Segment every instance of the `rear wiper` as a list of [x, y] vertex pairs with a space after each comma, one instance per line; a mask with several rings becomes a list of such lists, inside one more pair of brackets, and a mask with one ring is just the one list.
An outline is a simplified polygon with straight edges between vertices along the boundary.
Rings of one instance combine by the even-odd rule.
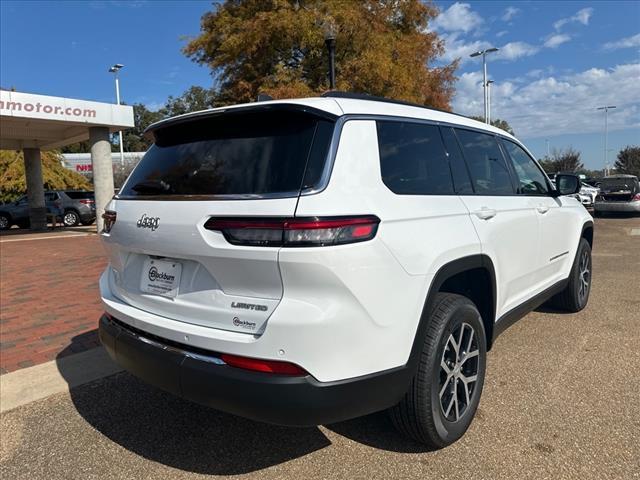
[[142, 194], [150, 194], [165, 193], [170, 191], [170, 185], [163, 181], [151, 180], [146, 180], [148, 181], [143, 181], [136, 184], [131, 189]]

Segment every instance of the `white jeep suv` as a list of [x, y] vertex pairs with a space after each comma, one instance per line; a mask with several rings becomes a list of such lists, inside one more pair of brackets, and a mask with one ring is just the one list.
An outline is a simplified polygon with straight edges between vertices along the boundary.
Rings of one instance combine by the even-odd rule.
[[497, 335], [519, 318], [553, 297], [560, 308], [576, 313], [587, 305], [591, 281], [592, 218], [573, 196], [580, 188], [578, 177], [559, 174], [554, 187], [522, 144], [504, 131], [457, 115], [383, 99], [332, 92], [320, 98], [260, 102], [187, 114], [156, 123], [147, 129], [156, 141], [107, 208], [102, 238], [111, 262], [99, 281], [105, 313], [100, 322], [100, 338], [114, 360], [127, 370], [154, 385], [194, 401], [243, 417], [285, 425], [315, 425], [335, 422], [387, 409], [399, 430], [437, 449], [460, 439], [472, 421], [480, 399], [486, 367], [486, 355]]

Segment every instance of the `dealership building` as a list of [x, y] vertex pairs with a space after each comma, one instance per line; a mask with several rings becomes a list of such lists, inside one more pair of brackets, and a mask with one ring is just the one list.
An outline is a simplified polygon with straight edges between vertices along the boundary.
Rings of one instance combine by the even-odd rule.
[[[91, 153], [63, 153], [61, 162], [63, 167], [75, 172], [89, 177], [92, 173], [92, 168]], [[112, 164], [131, 168], [139, 163], [139, 162], [146, 152], [125, 152], [121, 155], [119, 152], [112, 152], [111, 155]]]
[[98, 214], [97, 225], [99, 231], [102, 227], [101, 213], [114, 194], [113, 173], [110, 134], [134, 126], [133, 108], [129, 106], [67, 98], [32, 94], [13, 91], [0, 90], [0, 149], [9, 150], [22, 150], [24, 154], [25, 171], [31, 229], [41, 230], [46, 228], [46, 211], [40, 152], [88, 140], [91, 152], [89, 156], [94, 185], [96, 208]]

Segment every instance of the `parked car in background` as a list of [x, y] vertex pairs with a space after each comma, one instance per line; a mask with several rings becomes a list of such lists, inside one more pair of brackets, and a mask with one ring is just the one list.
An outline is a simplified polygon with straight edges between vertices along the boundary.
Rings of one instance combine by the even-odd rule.
[[81, 223], [84, 225], [91, 225], [95, 220], [96, 216], [94, 192], [90, 191], [62, 190], [58, 191], [51, 191], [45, 193], [53, 195], [60, 199], [62, 203], [63, 213], [63, 224], [68, 227], [75, 226]]
[[638, 177], [631, 175], [620, 175], [605, 176], [600, 185], [600, 192], [596, 199], [594, 209], [596, 215], [614, 212], [640, 213], [640, 186]]
[[[29, 207], [27, 195], [22, 195], [17, 201], [0, 205], [0, 230], [5, 230], [11, 228], [14, 224], [21, 228], [29, 228], [30, 223], [29, 216]], [[49, 191], [45, 195], [45, 204], [47, 208], [47, 213], [51, 214], [55, 214], [57, 218], [62, 218], [63, 214], [63, 209], [62, 200], [56, 195], [52, 195]]]
[[581, 182], [581, 188], [579, 194], [578, 192], [579, 199], [585, 207], [593, 207], [596, 198], [599, 192], [599, 189], [588, 184], [584, 182]]

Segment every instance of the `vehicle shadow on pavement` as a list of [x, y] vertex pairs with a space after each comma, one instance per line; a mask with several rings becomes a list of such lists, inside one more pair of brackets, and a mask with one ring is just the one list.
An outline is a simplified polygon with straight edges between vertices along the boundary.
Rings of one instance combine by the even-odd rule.
[[[248, 473], [286, 462], [329, 446], [332, 442], [317, 428], [287, 428], [260, 423], [227, 414], [195, 404], [147, 385], [128, 373], [123, 372], [71, 389], [70, 395], [77, 412], [94, 428], [114, 442], [130, 451], [155, 462], [194, 473], [224, 475], [232, 475]], [[60, 372], [65, 378], [64, 362], [57, 362]], [[76, 342], [81, 342], [83, 334], [74, 338], [68, 348]], [[117, 458], [104, 458], [104, 462], [118, 462]], [[65, 350], [59, 354], [58, 359], [70, 353]]]
[[363, 417], [325, 426], [330, 430], [354, 441], [377, 449], [400, 453], [425, 453], [433, 450], [400, 434], [392, 424], [387, 411], [383, 411]]

